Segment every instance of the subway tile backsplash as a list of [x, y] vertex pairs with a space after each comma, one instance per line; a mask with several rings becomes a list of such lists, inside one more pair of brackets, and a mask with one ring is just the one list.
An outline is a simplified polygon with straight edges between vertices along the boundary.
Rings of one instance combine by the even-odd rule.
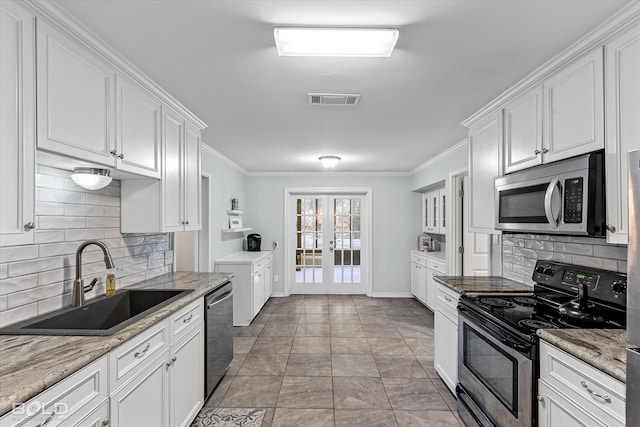
[[502, 236], [502, 273], [504, 277], [526, 284], [533, 285], [531, 278], [535, 264], [538, 259], [555, 261], [626, 273], [627, 265], [627, 246], [606, 244], [606, 240], [597, 238], [522, 234], [507, 234]]
[[[120, 182], [115, 180], [105, 189], [94, 191], [86, 190], [76, 185], [71, 179], [68, 171], [38, 165], [36, 177], [36, 244], [6, 247], [0, 247], [0, 327], [69, 305], [71, 301], [72, 284], [75, 277], [75, 252], [81, 242], [90, 239], [102, 240], [108, 247], [114, 261], [118, 287], [122, 288], [137, 282], [169, 272], [173, 259], [171, 234], [120, 234]], [[98, 277], [98, 285], [84, 296], [90, 298], [104, 294], [105, 268], [102, 253], [97, 247], [89, 246], [83, 254], [83, 275], [87, 285], [93, 278]]]

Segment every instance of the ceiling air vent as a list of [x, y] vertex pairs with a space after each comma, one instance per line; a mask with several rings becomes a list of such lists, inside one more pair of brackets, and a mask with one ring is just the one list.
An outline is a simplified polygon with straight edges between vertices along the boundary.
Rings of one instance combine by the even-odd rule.
[[308, 93], [308, 105], [346, 106], [353, 106], [358, 104], [361, 96], [361, 94], [349, 94], [327, 93]]

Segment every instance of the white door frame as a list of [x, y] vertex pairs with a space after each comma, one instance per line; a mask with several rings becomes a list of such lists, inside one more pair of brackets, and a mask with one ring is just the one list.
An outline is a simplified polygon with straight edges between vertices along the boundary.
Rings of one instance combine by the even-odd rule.
[[449, 215], [450, 220], [447, 229], [447, 247], [445, 256], [447, 257], [448, 274], [453, 275], [461, 275], [463, 264], [462, 254], [458, 253], [458, 248], [463, 246], [463, 233], [461, 221], [462, 213], [462, 204], [458, 192], [460, 188], [459, 179], [468, 174], [468, 168], [463, 168], [449, 172], [448, 179], [449, 199], [451, 202], [447, 204], [446, 209], [451, 211], [444, 213]]
[[367, 238], [361, 248], [361, 264], [363, 267], [361, 271], [361, 279], [365, 286], [365, 293], [368, 297], [373, 295], [372, 283], [372, 187], [284, 187], [284, 222], [283, 226], [284, 234], [283, 251], [284, 263], [284, 296], [289, 296], [291, 293], [291, 275], [289, 273], [293, 267], [292, 259], [289, 255], [291, 251], [291, 243], [293, 238], [291, 224], [294, 220], [291, 208], [294, 198], [301, 195], [354, 195], [361, 196], [365, 202], [361, 214], [361, 230], [366, 233]]

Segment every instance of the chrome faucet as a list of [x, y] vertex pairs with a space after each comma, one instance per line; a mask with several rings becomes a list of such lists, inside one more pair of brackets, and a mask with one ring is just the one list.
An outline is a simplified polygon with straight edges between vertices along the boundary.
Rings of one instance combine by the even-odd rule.
[[90, 245], [95, 245], [101, 248], [103, 252], [105, 265], [107, 269], [112, 269], [114, 266], [111, 256], [107, 247], [103, 242], [95, 240], [90, 240], [82, 243], [78, 248], [76, 254], [76, 278], [74, 281], [71, 306], [82, 306], [84, 303], [84, 293], [93, 289], [97, 281], [97, 277], [91, 282], [92, 283], [85, 288], [82, 276], [82, 253], [85, 248]]

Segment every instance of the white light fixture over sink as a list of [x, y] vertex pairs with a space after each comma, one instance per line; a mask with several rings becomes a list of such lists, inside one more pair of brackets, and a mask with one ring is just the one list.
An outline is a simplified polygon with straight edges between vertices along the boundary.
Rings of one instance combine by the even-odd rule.
[[334, 28], [324, 27], [274, 27], [274, 36], [279, 56], [325, 56], [348, 57], [389, 57], [395, 47], [399, 34], [399, 29], [383, 28], [350, 28], [338, 27]]
[[97, 190], [108, 186], [112, 180], [109, 169], [91, 168], [75, 168], [73, 173], [71, 175], [72, 180], [78, 185], [86, 189], [93, 190]]
[[336, 156], [320, 156], [319, 159], [324, 167], [329, 170], [332, 170], [337, 164], [341, 159], [340, 157]]

